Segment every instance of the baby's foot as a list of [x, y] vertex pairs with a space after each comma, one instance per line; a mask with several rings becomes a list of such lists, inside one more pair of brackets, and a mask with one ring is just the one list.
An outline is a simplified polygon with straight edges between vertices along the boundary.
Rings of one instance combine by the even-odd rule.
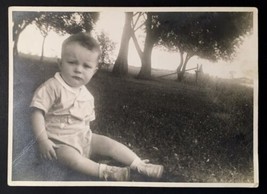
[[140, 162], [137, 167], [137, 171], [141, 174], [145, 175], [152, 178], [161, 178], [161, 177], [163, 173], [164, 167], [161, 165], [157, 165], [148, 163], [148, 160], [144, 160]]
[[124, 167], [124, 168], [112, 166], [108, 166], [108, 164], [105, 169], [104, 169], [102, 173], [103, 173], [102, 176], [104, 180], [109, 181], [125, 181], [129, 180], [130, 176], [130, 172], [129, 168]]

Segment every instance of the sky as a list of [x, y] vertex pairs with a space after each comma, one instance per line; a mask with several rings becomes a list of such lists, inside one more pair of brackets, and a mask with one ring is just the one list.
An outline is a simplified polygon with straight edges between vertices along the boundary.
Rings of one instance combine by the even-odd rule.
[[[255, 78], [257, 74], [257, 38], [255, 34], [246, 39], [240, 47], [236, 57], [231, 63], [222, 61], [218, 61], [217, 63], [212, 63], [206, 60], [201, 59], [195, 56], [188, 62], [187, 69], [197, 67], [197, 64], [202, 64], [204, 73], [214, 76], [224, 78], [230, 78], [230, 72], [233, 70], [235, 78], [244, 77], [251, 79]], [[120, 12], [106, 11], [100, 14], [100, 18], [95, 27], [95, 34], [104, 31], [109, 36], [112, 41], [116, 43], [116, 47], [114, 53], [116, 59], [117, 54], [118, 54], [124, 21], [124, 13]], [[42, 37], [38, 29], [34, 25], [30, 25], [21, 33], [18, 45], [18, 51], [28, 54], [39, 55], [41, 54]], [[169, 52], [155, 46], [152, 53], [152, 68], [159, 69], [166, 69], [175, 71], [179, 63], [180, 58], [179, 53]], [[44, 55], [48, 57], [53, 57], [60, 58], [61, 46], [63, 41], [67, 36], [59, 36], [54, 32], [50, 32], [47, 38], [46, 38]], [[132, 41], [130, 41], [128, 60], [130, 66], [134, 66], [141, 67], [141, 62]], [[142, 34], [138, 33], [141, 37]]]

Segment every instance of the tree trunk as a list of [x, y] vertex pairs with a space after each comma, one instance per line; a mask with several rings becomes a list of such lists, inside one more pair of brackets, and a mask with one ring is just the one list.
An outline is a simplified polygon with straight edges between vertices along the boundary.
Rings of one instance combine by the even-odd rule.
[[13, 50], [13, 55], [16, 56], [19, 54], [18, 51], [18, 43], [21, 32], [25, 29], [26, 26], [20, 29], [17, 29], [16, 34], [15, 32], [13, 36], [14, 41]]
[[179, 82], [179, 75], [184, 62], [184, 58], [183, 54], [184, 56], [184, 52], [180, 50], [180, 63], [177, 69], [177, 79]]
[[148, 13], [147, 16], [146, 33], [147, 31], [145, 42], [143, 55], [141, 60], [142, 64], [141, 65], [141, 69], [138, 75], [138, 78], [145, 79], [150, 79], [151, 77], [151, 60], [152, 50], [156, 39], [155, 38], [152, 33], [151, 24], [152, 26], [152, 14], [150, 13]]
[[186, 71], [186, 66], [189, 60], [193, 55], [187, 53], [186, 56], [186, 58], [182, 67], [182, 71], [181, 69], [178, 73], [178, 80], [179, 82], [183, 80], [184, 79], [185, 69]]
[[45, 35], [44, 37], [43, 35], [42, 48], [41, 52], [40, 63], [42, 64], [43, 63], [44, 53], [44, 48], [45, 42], [47, 35]]
[[125, 15], [125, 22], [123, 31], [122, 36], [119, 53], [114, 65], [113, 72], [115, 75], [119, 76], [123, 76], [127, 75], [128, 71], [128, 58], [129, 42], [131, 35], [130, 30], [131, 32], [131, 20], [133, 16], [133, 13], [131, 12], [126, 12]]
[[141, 69], [139, 73], [138, 78], [145, 79], [150, 79], [151, 77], [151, 59], [152, 51], [154, 43], [150, 41], [146, 43], [144, 48], [144, 52], [143, 56], [141, 60], [142, 64]]
[[17, 49], [18, 45], [19, 37], [21, 33], [31, 22], [26, 22], [25, 24], [20, 27], [17, 25], [12, 28], [14, 28], [13, 37], [14, 41], [13, 50], [13, 56], [17, 56], [18, 54], [18, 47]]
[[133, 41], [138, 54], [141, 60], [142, 60], [143, 56], [143, 52], [139, 45], [136, 37], [135, 34], [134, 30], [132, 28], [131, 32], [131, 36]]
[[14, 38], [13, 52], [13, 56], [18, 56], [18, 47], [19, 33], [15, 38], [14, 36], [15, 40]]

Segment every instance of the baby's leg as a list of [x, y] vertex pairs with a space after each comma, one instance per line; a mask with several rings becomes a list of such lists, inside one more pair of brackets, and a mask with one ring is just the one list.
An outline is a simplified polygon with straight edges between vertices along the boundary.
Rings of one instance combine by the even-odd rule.
[[56, 151], [58, 160], [63, 164], [68, 167], [79, 172], [102, 179], [107, 180], [124, 181], [129, 180], [129, 169], [125, 168], [114, 167], [103, 164], [100, 164], [93, 161], [87, 158], [82, 156], [78, 151], [70, 147], [66, 146], [60, 146]]
[[93, 154], [105, 156], [108, 156], [119, 162], [123, 163], [125, 165], [130, 166], [131, 169], [136, 170], [140, 173], [149, 177], [158, 178], [162, 177], [163, 170], [163, 166], [161, 165], [148, 164], [147, 161], [142, 161], [134, 152], [124, 145], [112, 139], [105, 136], [95, 134], [94, 133], [92, 137], [91, 152]]
[[57, 157], [59, 161], [60, 162], [66, 166], [72, 169], [77, 171], [91, 176], [98, 177], [99, 173], [99, 164], [87, 158], [82, 156], [78, 151], [71, 147], [67, 146], [60, 146], [56, 151]]
[[124, 145], [108, 137], [102, 135], [94, 134], [94, 132], [92, 136], [91, 151], [92, 155], [108, 156], [119, 162], [120, 162], [125, 165], [130, 166], [135, 159], [139, 157], [134, 153], [134, 152]]

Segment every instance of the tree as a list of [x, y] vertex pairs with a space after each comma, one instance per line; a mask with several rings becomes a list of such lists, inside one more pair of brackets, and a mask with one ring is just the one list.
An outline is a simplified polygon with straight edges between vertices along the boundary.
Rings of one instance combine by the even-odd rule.
[[42, 49], [41, 53], [40, 62], [42, 65], [44, 54], [44, 48], [46, 37], [47, 37], [49, 32], [53, 29], [53, 26], [50, 25], [48, 21], [51, 21], [55, 18], [51, 17], [52, 15], [45, 13], [43, 13], [40, 17], [35, 20], [34, 23], [38, 28], [39, 29], [41, 34], [43, 38], [42, 45]]
[[114, 59], [112, 58], [113, 52], [115, 48], [115, 43], [103, 32], [101, 32], [97, 37], [98, 41], [100, 45], [101, 49], [100, 64], [100, 68], [104, 68], [107, 64], [110, 64], [114, 62]]
[[[119, 54], [115, 64], [114, 72], [119, 72], [124, 75], [127, 73], [128, 61], [127, 62], [129, 39], [130, 41], [129, 31], [133, 40], [142, 63], [141, 69], [138, 78], [150, 78], [151, 74], [151, 56], [154, 45], [161, 44], [166, 46], [171, 49], [175, 49], [179, 51], [181, 60], [177, 70], [178, 79], [182, 81], [188, 61], [195, 55], [209, 60], [216, 61], [219, 59], [230, 60], [234, 57], [236, 51], [244, 36], [248, 34], [252, 28], [252, 13], [248, 12], [174, 12], [155, 12], [141, 13], [140, 12], [133, 14], [126, 14], [126, 17], [124, 29], [122, 37], [122, 41]], [[144, 50], [141, 49], [134, 32], [141, 27], [136, 28], [137, 22], [141, 16], [144, 16], [145, 22], [140, 25], [145, 27], [146, 36], [144, 46]], [[133, 16], [137, 16], [135, 23], [133, 20]], [[129, 26], [129, 22], [131, 22], [131, 26]]]
[[49, 25], [43, 25], [42, 28], [43, 29], [39, 31], [41, 31], [41, 35], [43, 36], [42, 49], [40, 61], [42, 64], [44, 55], [44, 50], [45, 40], [50, 30], [50, 29]]
[[119, 53], [114, 65], [113, 72], [114, 74], [119, 76], [123, 76], [127, 75], [128, 71], [128, 57], [129, 43], [131, 35], [131, 21], [133, 16], [133, 12], [126, 12], [125, 15], [125, 22], [122, 35], [120, 46]]
[[19, 37], [22, 31], [30, 24], [42, 15], [41, 14], [40, 12], [28, 12], [18, 11], [14, 11], [13, 13], [12, 11], [13, 25], [13, 39], [14, 43], [13, 48], [13, 54], [16, 55], [18, 54], [18, 50], [17, 47], [19, 39]]
[[230, 60], [235, 56], [235, 52], [239, 45], [242, 43], [243, 37], [250, 33], [252, 28], [252, 13], [248, 12], [174, 12], [148, 12], [145, 23], [146, 37], [144, 51], [141, 50], [134, 33], [135, 30], [132, 27], [132, 37], [142, 62], [142, 66], [139, 75], [140, 78], [149, 78], [151, 75], [151, 53], [154, 45], [160, 44], [164, 45], [173, 50], [179, 51], [180, 55], [180, 63], [177, 69], [178, 80], [182, 80], [185, 72], [188, 61], [195, 55], [212, 61], [216, 61], [220, 59], [226, 60]]
[[[142, 65], [138, 77], [144, 79], [151, 78], [151, 56], [153, 47], [158, 39], [157, 22], [154, 18], [155, 13], [153, 12], [149, 13], [139, 12], [134, 13], [130, 12], [131, 13], [126, 13], [125, 18], [125, 23], [122, 36], [119, 54], [115, 63], [113, 71], [115, 75], [126, 75], [128, 72], [128, 55], [129, 41], [131, 37], [134, 42], [136, 48], [141, 60]], [[143, 52], [140, 46], [136, 37], [135, 33], [138, 29], [142, 29], [142, 27], [146, 27], [144, 29], [146, 32], [146, 36], [144, 44]], [[139, 19], [144, 18], [144, 22]], [[134, 17], [136, 18], [134, 22]]]
[[[133, 18], [132, 17], [132, 21], [131, 36], [132, 38], [138, 53], [141, 60], [141, 69], [138, 75], [138, 78], [145, 79], [149, 79], [151, 76], [151, 57], [153, 48], [158, 39], [159, 36], [157, 28], [157, 22], [155, 19], [156, 12], [150, 12], [146, 13], [142, 12], [138, 12], [134, 14], [137, 15], [135, 22]], [[135, 32], [140, 29], [146, 32], [146, 36], [145, 38], [143, 52], [138, 41], [136, 37]], [[143, 17], [143, 20], [139, 19]]]
[[[137, 12], [138, 16], [134, 23], [133, 19], [132, 21], [132, 25], [131, 36], [133, 40], [138, 53], [141, 60], [141, 69], [138, 75], [138, 78], [145, 79], [149, 79], [151, 76], [151, 59], [153, 47], [157, 44], [160, 39], [161, 33], [161, 24], [158, 19], [158, 15], [161, 13], [155, 12], [146, 12], [148, 13], [141, 12]], [[137, 40], [135, 33], [135, 31], [142, 28], [142, 26], [144, 26], [144, 30], [146, 33], [146, 35], [144, 43], [144, 47], [143, 52]], [[143, 16], [144, 22], [141, 22], [141, 23], [137, 28], [136, 25], [141, 16]]]
[[15, 55], [18, 53], [17, 48], [20, 33], [30, 24], [35, 24], [39, 28], [41, 33], [44, 38], [43, 45], [44, 47], [44, 42], [47, 35], [50, 30], [53, 30], [60, 34], [66, 34], [64, 33], [72, 34], [77, 33], [83, 31], [89, 32], [93, 29], [94, 23], [98, 20], [99, 16], [99, 12], [23, 12], [17, 11], [13, 13], [13, 20], [14, 24], [13, 28], [14, 48], [13, 46], [14, 54]]
[[141, 60], [142, 64], [141, 65], [141, 69], [139, 73], [138, 77], [144, 79], [149, 79], [151, 76], [151, 60], [152, 50], [156, 42], [158, 37], [156, 27], [156, 25], [153, 18], [153, 13], [149, 12], [148, 14], [147, 12], [147, 18], [145, 23], [146, 35], [144, 46], [144, 49]]
[[43, 22], [45, 22], [49, 24], [57, 33], [68, 34], [74, 34], [83, 31], [90, 33], [94, 27], [95, 23], [99, 18], [99, 13], [97, 12], [45, 12], [45, 17], [43, 18]]
[[203, 13], [193, 12], [191, 13], [169, 13], [159, 14], [158, 20], [162, 24], [162, 32], [160, 38], [160, 43], [166, 46], [170, 49], [179, 51], [181, 60], [177, 70], [178, 81], [182, 80], [185, 72], [187, 63], [192, 57], [196, 55], [207, 60], [216, 61], [220, 59], [225, 60], [232, 60], [234, 57], [237, 49], [242, 42], [245, 36], [251, 33], [252, 25], [252, 13], [248, 12], [213, 12]]

